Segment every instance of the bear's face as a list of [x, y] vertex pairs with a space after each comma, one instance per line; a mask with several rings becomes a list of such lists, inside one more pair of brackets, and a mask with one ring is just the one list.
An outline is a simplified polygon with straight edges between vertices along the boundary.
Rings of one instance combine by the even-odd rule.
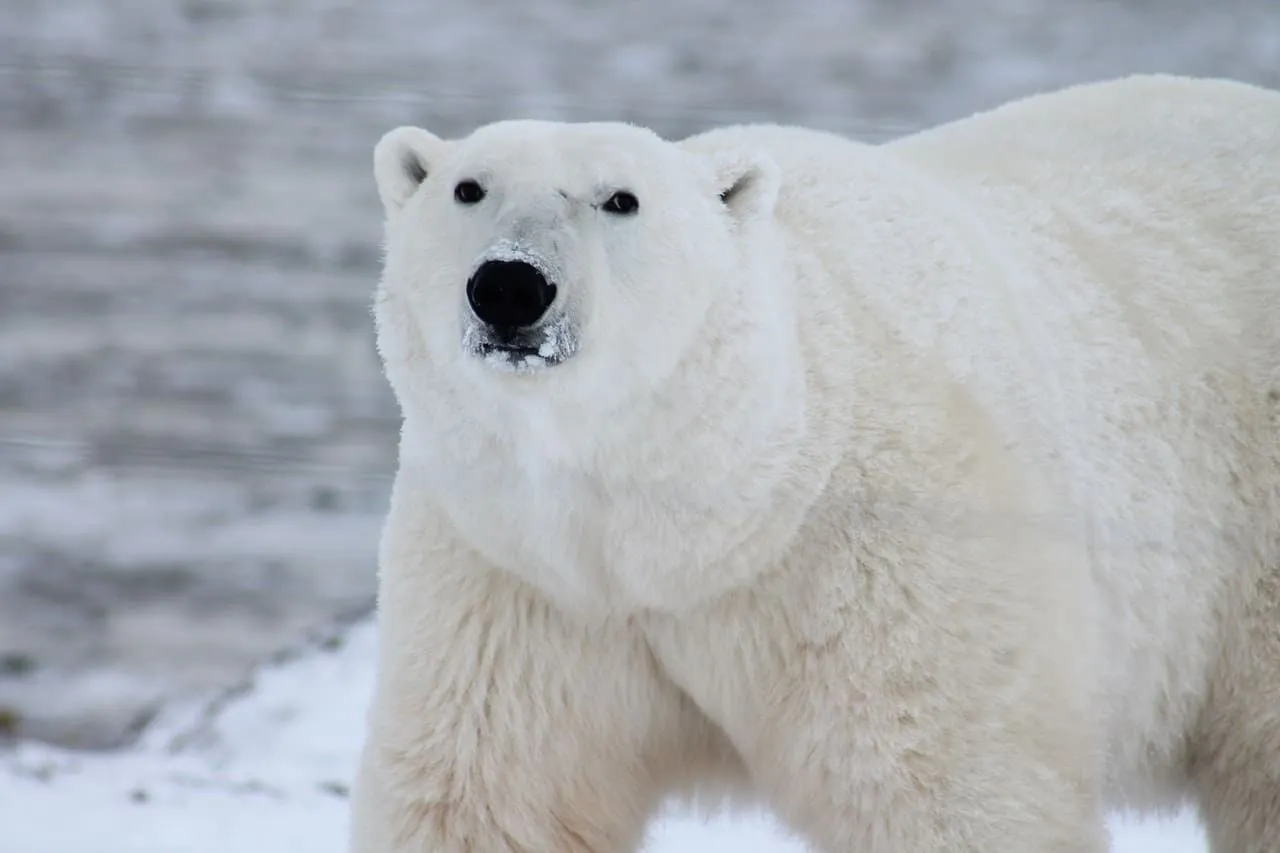
[[741, 279], [753, 222], [768, 220], [778, 187], [772, 164], [741, 155], [694, 153], [629, 125], [514, 121], [485, 126], [463, 140], [446, 141], [415, 127], [388, 132], [375, 149], [375, 175], [386, 214], [386, 261], [378, 309], [380, 345], [394, 385], [406, 386], [413, 378], [451, 385], [453, 402], [535, 391], [598, 410], [628, 406], [664, 380], [694, 344], [709, 334], [708, 313]]
[[[562, 603], [605, 608], [614, 594], [636, 602], [683, 601], [691, 588], [678, 567], [705, 564], [740, 543], [743, 529], [770, 501], [777, 471], [787, 470], [792, 438], [804, 418], [804, 369], [796, 332], [792, 260], [774, 215], [780, 170], [768, 154], [744, 151], [731, 139], [695, 144], [665, 142], [647, 130], [623, 125], [503, 122], [450, 142], [415, 127], [388, 132], [374, 150], [375, 173], [386, 216], [385, 266], [375, 305], [379, 352], [404, 416], [399, 461], [423, 499], [445, 513], [458, 534], [493, 563], [515, 572]], [[697, 538], [683, 535], [691, 518], [707, 519]]]

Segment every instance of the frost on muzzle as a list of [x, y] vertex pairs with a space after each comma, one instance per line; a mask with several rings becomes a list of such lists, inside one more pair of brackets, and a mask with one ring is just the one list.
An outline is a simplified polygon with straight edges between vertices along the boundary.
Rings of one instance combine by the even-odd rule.
[[464, 324], [462, 344], [465, 351], [496, 368], [515, 371], [532, 370], [557, 365], [572, 355], [577, 347], [577, 338], [561, 300], [558, 277], [538, 254], [514, 242], [505, 241], [492, 247], [479, 257], [466, 284], [466, 300], [469, 316]]

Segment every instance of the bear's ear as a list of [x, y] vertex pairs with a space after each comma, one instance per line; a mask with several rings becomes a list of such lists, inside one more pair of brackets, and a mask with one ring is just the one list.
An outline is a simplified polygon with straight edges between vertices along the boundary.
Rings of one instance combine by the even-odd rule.
[[758, 217], [767, 217], [772, 214], [780, 186], [780, 171], [775, 161], [768, 154], [748, 150], [719, 152], [712, 156], [716, 190], [721, 202], [735, 219], [742, 221]]
[[387, 132], [376, 145], [374, 151], [374, 174], [379, 195], [388, 216], [398, 212], [438, 163], [446, 143], [434, 134], [417, 127], [403, 126]]

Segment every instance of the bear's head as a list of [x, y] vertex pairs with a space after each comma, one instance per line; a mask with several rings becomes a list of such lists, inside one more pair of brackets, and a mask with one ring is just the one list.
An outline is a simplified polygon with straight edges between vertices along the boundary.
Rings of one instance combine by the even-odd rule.
[[420, 378], [449, 376], [465, 387], [503, 389], [502, 393], [560, 394], [598, 410], [628, 404], [663, 381], [690, 350], [708, 337], [708, 314], [733, 295], [737, 280], [748, 274], [757, 224], [769, 221], [777, 191], [776, 167], [768, 159], [727, 152], [690, 152], [645, 129], [628, 125], [509, 121], [483, 127], [464, 140], [444, 140], [423, 129], [403, 126], [386, 134], [374, 149], [375, 178], [386, 216], [385, 269], [378, 310], [380, 343], [395, 385], [397, 368], [408, 367]]
[[719, 518], [724, 534], [691, 539], [700, 550], [677, 564], [698, 563], [742, 537], [742, 520], [756, 517], [767, 502], [804, 411], [797, 398], [805, 382], [795, 315], [792, 261], [779, 223], [780, 169], [773, 158], [729, 137], [669, 143], [647, 129], [622, 124], [510, 121], [484, 126], [465, 138], [447, 141], [419, 128], [401, 127], [382, 137], [374, 152], [375, 178], [385, 210], [385, 262], [375, 306], [379, 352], [405, 418], [400, 466], [430, 472], [428, 488], [468, 538], [500, 564], [517, 567], [546, 588], [578, 586], [599, 560], [582, 557], [576, 531], [594, 514], [596, 528], [631, 531], [610, 538], [608, 562], [619, 577], [652, 574], [639, 565], [678, 562], [653, 554], [693, 517]]

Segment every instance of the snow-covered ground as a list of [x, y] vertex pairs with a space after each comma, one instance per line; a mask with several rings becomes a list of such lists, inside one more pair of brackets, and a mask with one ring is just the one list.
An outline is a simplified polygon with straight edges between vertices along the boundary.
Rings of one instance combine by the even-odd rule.
[[[0, 853], [285, 853], [341, 853], [344, 849], [349, 789], [359, 747], [365, 708], [372, 685], [375, 636], [371, 625], [361, 624], [323, 649], [259, 671], [255, 679], [235, 692], [160, 719], [133, 750], [110, 754], [72, 753], [30, 744], [0, 758]], [[720, 849], [749, 853], [801, 853], [806, 849], [763, 813], [722, 816], [708, 823], [673, 811], [653, 824], [646, 853], [692, 853]], [[1116, 853], [1204, 853], [1202, 832], [1192, 816], [1186, 813], [1161, 821], [1113, 820]]]

